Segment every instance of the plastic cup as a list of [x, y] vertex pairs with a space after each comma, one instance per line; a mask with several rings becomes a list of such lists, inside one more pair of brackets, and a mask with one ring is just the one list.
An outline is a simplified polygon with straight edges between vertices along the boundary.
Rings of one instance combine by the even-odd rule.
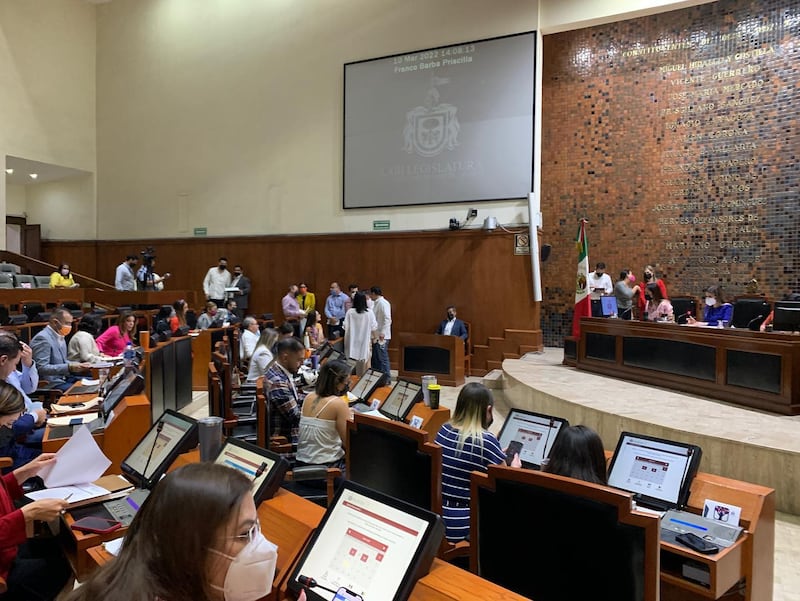
[[430, 404], [429, 390], [428, 387], [431, 384], [437, 384], [437, 380], [436, 376], [432, 375], [424, 375], [421, 379], [421, 384], [423, 395], [423, 401], [425, 406], [429, 406]]
[[198, 420], [198, 434], [200, 450], [200, 458], [201, 462], [214, 461], [221, 450], [222, 442], [222, 430], [223, 418], [216, 416], [209, 416]]
[[439, 408], [441, 386], [437, 384], [428, 384], [430, 409], [435, 410]]

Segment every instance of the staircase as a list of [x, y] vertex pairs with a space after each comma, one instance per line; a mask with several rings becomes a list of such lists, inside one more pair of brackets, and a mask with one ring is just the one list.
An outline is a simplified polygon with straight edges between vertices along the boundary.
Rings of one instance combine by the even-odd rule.
[[486, 344], [474, 344], [472, 348], [472, 364], [470, 376], [485, 376], [492, 371], [501, 369], [503, 360], [508, 359], [517, 359], [529, 352], [535, 352], [543, 350], [542, 335], [541, 331], [510, 329], [505, 329], [503, 337], [489, 337]]

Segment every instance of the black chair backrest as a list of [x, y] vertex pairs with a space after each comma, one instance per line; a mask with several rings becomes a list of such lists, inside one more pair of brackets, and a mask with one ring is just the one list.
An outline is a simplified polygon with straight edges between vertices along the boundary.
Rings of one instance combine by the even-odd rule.
[[766, 318], [772, 310], [771, 304], [762, 298], [742, 298], [736, 300], [733, 305], [733, 313], [731, 325], [736, 328], [744, 329], [749, 328], [754, 330], [758, 330], [760, 325]]
[[680, 324], [686, 324], [690, 315], [698, 319], [702, 319], [702, 315], [696, 315], [696, 299], [693, 297], [671, 297], [670, 300], [673, 308], [673, 312], [676, 322]]

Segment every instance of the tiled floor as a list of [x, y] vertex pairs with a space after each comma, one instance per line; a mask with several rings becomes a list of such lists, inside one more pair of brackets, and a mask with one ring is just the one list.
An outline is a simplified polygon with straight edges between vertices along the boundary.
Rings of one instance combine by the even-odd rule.
[[[775, 548], [775, 569], [773, 601], [800, 601], [800, 516], [778, 513], [776, 517]], [[498, 433], [510, 408], [501, 390], [494, 390], [495, 399], [494, 420], [491, 430]], [[193, 402], [182, 411], [196, 418], [205, 416], [208, 412], [206, 392], [196, 392], [193, 397]], [[461, 387], [443, 387], [441, 394], [441, 404], [453, 410]], [[481, 378], [469, 377], [467, 381], [481, 381]], [[798, 423], [798, 436], [800, 436], [800, 423]], [[755, 599], [752, 601], [771, 601], [769, 600]]]

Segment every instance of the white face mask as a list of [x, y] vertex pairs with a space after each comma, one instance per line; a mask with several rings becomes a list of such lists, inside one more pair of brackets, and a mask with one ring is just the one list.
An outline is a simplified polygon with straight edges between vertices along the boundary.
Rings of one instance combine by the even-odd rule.
[[254, 535], [252, 540], [234, 557], [213, 549], [210, 551], [232, 560], [226, 574], [223, 587], [211, 584], [212, 588], [223, 591], [225, 601], [255, 601], [265, 596], [271, 591], [275, 572], [277, 556], [277, 546], [266, 539], [260, 531]]
[[705, 300], [706, 305], [710, 307], [715, 305], [716, 303], [716, 299], [712, 297], [707, 297]]

